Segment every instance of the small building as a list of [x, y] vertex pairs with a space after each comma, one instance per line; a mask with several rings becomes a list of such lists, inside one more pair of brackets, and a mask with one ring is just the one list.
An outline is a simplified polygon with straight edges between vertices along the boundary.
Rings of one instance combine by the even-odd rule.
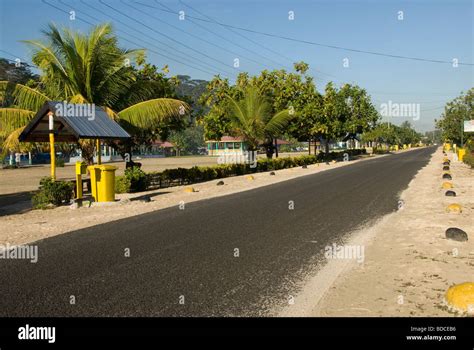
[[225, 154], [229, 153], [240, 154], [247, 150], [247, 146], [242, 138], [229, 136], [222, 136], [220, 140], [212, 140], [206, 141], [207, 147], [208, 155], [212, 156], [216, 156]]
[[[217, 156], [231, 153], [232, 154], [241, 154], [248, 149], [246, 143], [242, 138], [238, 137], [226, 136], [222, 136], [220, 140], [212, 140], [206, 141], [207, 147], [208, 155], [213, 156]], [[277, 139], [277, 145], [278, 149], [282, 145], [291, 143], [285, 140]]]
[[152, 154], [157, 154], [162, 155], [166, 157], [168, 156], [172, 156], [176, 155], [176, 151], [175, 146], [174, 144], [168, 141], [165, 141], [157, 140], [152, 143], [151, 147], [152, 151]]

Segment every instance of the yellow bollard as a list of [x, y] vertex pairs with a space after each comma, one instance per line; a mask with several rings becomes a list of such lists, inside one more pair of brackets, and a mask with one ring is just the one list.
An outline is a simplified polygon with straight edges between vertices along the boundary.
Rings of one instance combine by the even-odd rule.
[[447, 291], [445, 297], [446, 301], [450, 307], [454, 308], [456, 311], [465, 312], [469, 314], [474, 314], [474, 283], [470, 282], [466, 282], [457, 285], [451, 286]]
[[83, 195], [82, 190], [83, 190], [82, 185], [82, 178], [81, 174], [76, 174], [76, 199], [81, 199]]
[[83, 194], [82, 189], [82, 174], [86, 174], [86, 171], [87, 167], [85, 163], [78, 161], [76, 163], [76, 198], [78, 199], [82, 198]]
[[453, 212], [462, 213], [462, 209], [461, 205], [453, 203], [453, 204], [448, 205], [446, 209], [446, 212]]

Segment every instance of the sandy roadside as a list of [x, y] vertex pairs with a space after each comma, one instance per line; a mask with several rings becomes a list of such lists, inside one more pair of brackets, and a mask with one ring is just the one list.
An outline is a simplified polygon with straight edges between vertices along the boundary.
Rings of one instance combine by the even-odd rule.
[[[332, 164], [317, 164], [311, 165], [306, 169], [299, 167], [275, 171], [276, 176], [270, 176], [268, 172], [254, 174], [254, 180], [248, 180], [246, 176], [238, 176], [222, 179], [226, 185], [216, 186], [217, 180], [192, 185], [197, 192], [189, 193], [185, 192], [183, 188], [191, 186], [180, 186], [145, 192], [137, 194], [120, 194], [115, 197], [121, 200], [109, 205], [99, 205], [86, 208], [72, 209], [66, 206], [47, 210], [34, 210], [21, 214], [8, 215], [0, 217], [0, 225], [2, 229], [0, 233], [0, 245], [13, 245], [29, 243], [68, 232], [116, 220], [138, 215], [173, 206], [178, 207], [181, 202], [186, 203], [230, 194], [253, 189], [302, 176], [313, 174], [343, 166], [349, 166], [358, 162], [365, 161], [378, 157], [391, 156], [389, 155], [377, 155], [360, 159], [349, 162], [340, 162]], [[152, 201], [148, 203], [140, 201], [129, 201], [134, 197], [140, 197], [145, 195], [150, 195]], [[410, 150], [400, 151], [405, 152]]]
[[[444, 303], [444, 294], [451, 285], [474, 280], [474, 171], [462, 163], [455, 161], [451, 163], [452, 182], [458, 197], [446, 197], [441, 187], [442, 181], [442, 151], [438, 149], [427, 166], [420, 170], [409, 186], [401, 195], [400, 210], [383, 218], [373, 226], [353, 234], [346, 244], [364, 246], [364, 260], [359, 263], [352, 259], [330, 259], [325, 267], [306, 280], [300, 294], [295, 297], [294, 303], [278, 313], [285, 316], [453, 316], [457, 314], [448, 309]], [[470, 239], [466, 242], [458, 242], [445, 239], [445, 230], [449, 227], [458, 227], [467, 232]], [[462, 204], [463, 213], [446, 213], [446, 206], [452, 203]], [[448, 157], [452, 160], [452, 154], [448, 152]]]

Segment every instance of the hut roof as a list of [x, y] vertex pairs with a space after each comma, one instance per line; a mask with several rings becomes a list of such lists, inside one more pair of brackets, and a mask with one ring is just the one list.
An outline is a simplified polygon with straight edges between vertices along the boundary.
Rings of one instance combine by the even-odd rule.
[[54, 133], [56, 142], [73, 142], [79, 139], [126, 139], [131, 137], [118, 123], [111, 119], [103, 109], [92, 104], [74, 104], [54, 101], [50, 101], [45, 103], [19, 136], [19, 141], [40, 142], [45, 142], [49, 141], [49, 117], [48, 115], [51, 111], [54, 115]]

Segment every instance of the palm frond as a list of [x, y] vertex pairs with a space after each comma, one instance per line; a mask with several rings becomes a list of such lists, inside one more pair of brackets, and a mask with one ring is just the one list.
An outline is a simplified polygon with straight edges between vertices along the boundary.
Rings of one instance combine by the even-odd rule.
[[90, 102], [81, 94], [77, 94], [73, 96], [69, 99], [69, 101], [70, 103], [85, 104]]
[[19, 136], [23, 130], [24, 130], [25, 126], [16, 129], [8, 135], [4, 141], [3, 140], [2, 147], [3, 155], [4, 155], [8, 152], [12, 152], [29, 150], [31, 148], [31, 144], [20, 144], [19, 139], [18, 141]]
[[111, 108], [107, 107], [102, 107], [105, 111], [109, 117], [111, 119], [115, 121], [119, 121], [120, 119], [119, 115], [114, 111]]
[[231, 123], [233, 123], [236, 127], [239, 125], [244, 128], [248, 125], [249, 121], [249, 114], [245, 112], [247, 112], [247, 110], [246, 106], [242, 103], [240, 103], [228, 95], [225, 96], [227, 97], [229, 104], [229, 118], [231, 119]]
[[34, 89], [18, 83], [13, 83], [6, 81], [0, 81], [0, 96], [6, 96], [4, 95], [10, 92], [14, 100], [14, 104], [19, 108], [36, 112], [38, 110], [39, 110], [44, 103], [50, 100], [50, 98], [44, 94]]
[[279, 112], [274, 115], [268, 122], [265, 127], [265, 133], [273, 136], [278, 135], [283, 133], [286, 127], [291, 120], [295, 117], [296, 113], [290, 113], [290, 110], [287, 109]]
[[138, 103], [127, 108], [117, 113], [120, 119], [138, 127], [147, 129], [155, 127], [161, 122], [176, 118], [181, 119], [189, 112], [190, 108], [185, 102], [176, 99], [164, 98], [159, 98]]
[[18, 108], [0, 108], [0, 135], [4, 137], [13, 131], [19, 128], [25, 127], [28, 123], [33, 117], [35, 113], [31, 111]]

